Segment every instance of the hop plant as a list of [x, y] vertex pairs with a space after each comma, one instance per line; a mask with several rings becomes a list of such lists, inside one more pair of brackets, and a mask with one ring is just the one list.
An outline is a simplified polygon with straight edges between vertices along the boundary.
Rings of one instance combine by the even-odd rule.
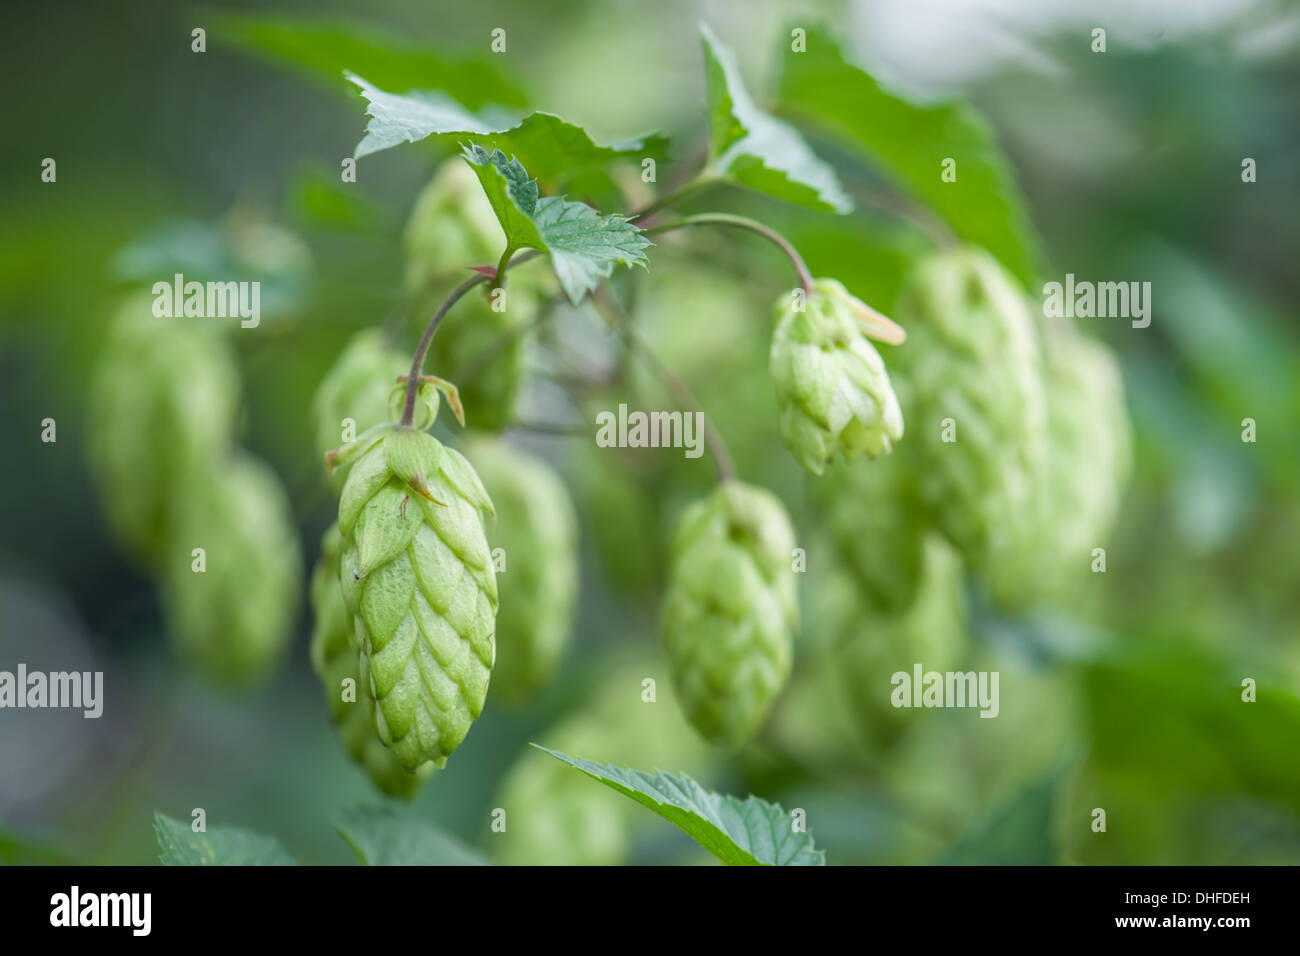
[[401, 766], [412, 772], [427, 760], [440, 767], [461, 742], [484, 705], [495, 653], [494, 640], [497, 588], [482, 521], [483, 513], [493, 514], [492, 504], [473, 468], [457, 450], [446, 448], [426, 432], [404, 425], [381, 425], [335, 456], [334, 463], [349, 465], [340, 500], [338, 526], [343, 539], [340, 578], [345, 602], [353, 617], [363, 672], [376, 703], [375, 720], [380, 739], [392, 750]]
[[[653, 815], [602, 787], [593, 787], [580, 773], [528, 747], [505, 776], [495, 803], [507, 812], [507, 830], [494, 838], [498, 862], [509, 865], [616, 865], [626, 862], [637, 834], [655, 826]], [[537, 737], [549, 747], [606, 761], [624, 760], [632, 765], [691, 771], [704, 756], [704, 745], [684, 720], [668, 682], [659, 678], [662, 662], [622, 655], [601, 660], [594, 670], [597, 680], [576, 709]], [[655, 693], [648, 696], [646, 679], [655, 680]]]
[[312, 575], [310, 590], [313, 620], [310, 650], [313, 667], [321, 681], [330, 712], [346, 751], [365, 771], [375, 785], [386, 794], [404, 799], [411, 799], [435, 769], [432, 763], [424, 763], [413, 773], [403, 768], [394, 755], [379, 739], [373, 713], [375, 702], [370, 698], [368, 680], [363, 681], [357, 650], [353, 643], [354, 618], [345, 604], [339, 582], [342, 539], [335, 524], [326, 533], [322, 541], [321, 554]]
[[168, 542], [173, 513], [201, 474], [230, 453], [239, 401], [239, 377], [232, 351], [224, 338], [194, 323], [154, 317], [148, 297], [136, 297], [125, 302], [113, 320], [94, 369], [89, 390], [88, 427], [88, 455], [114, 534], [140, 562], [152, 567]]
[[561, 479], [547, 463], [496, 440], [480, 439], [471, 443], [466, 450], [496, 508], [496, 520], [488, 531], [489, 546], [503, 551], [505, 562], [499, 578], [500, 605], [496, 630], [499, 653], [492, 680], [493, 694], [516, 703], [532, 695], [552, 678], [570, 641], [578, 587], [577, 526], [573, 505]]
[[[408, 370], [409, 361], [386, 343], [382, 331], [367, 328], [351, 338], [317, 389], [312, 402], [312, 410], [316, 425], [317, 447], [322, 456], [349, 442], [373, 427], [390, 420], [390, 400], [397, 378]], [[341, 482], [342, 476], [340, 472], [335, 478]]]
[[1045, 459], [1047, 422], [1041, 353], [1027, 302], [1016, 283], [991, 256], [976, 248], [941, 252], [922, 262], [910, 276], [898, 312], [908, 326], [909, 348], [900, 351], [898, 365], [904, 369], [915, 407], [908, 411], [918, 446], [918, 478], [922, 499], [939, 525], [973, 565], [985, 569], [1014, 555], [1024, 542], [1026, 527], [1033, 522], [1032, 501]]
[[795, 537], [780, 499], [761, 489], [728, 480], [705, 499], [690, 506], [679, 519], [672, 541], [669, 578], [661, 613], [663, 641], [679, 697], [691, 723], [709, 741], [737, 746], [755, 733], [790, 672], [793, 632], [798, 622], [794, 583], [790, 565]]
[[863, 332], [864, 325], [901, 342], [901, 330], [850, 294], [836, 279], [818, 279], [805, 298], [784, 294], [775, 305], [776, 324], [770, 351], [770, 370], [781, 412], [780, 429], [786, 445], [805, 469], [819, 476], [837, 448], [849, 462], [865, 453], [873, 458], [889, 451], [903, 433], [903, 417], [882, 358]]
[[302, 561], [291, 506], [279, 480], [268, 466], [246, 455], [195, 476], [183, 490], [187, 506], [179, 511], [162, 567], [163, 601], [169, 632], [185, 656], [209, 674], [231, 683], [253, 683], [268, 676], [287, 649], [298, 607]]

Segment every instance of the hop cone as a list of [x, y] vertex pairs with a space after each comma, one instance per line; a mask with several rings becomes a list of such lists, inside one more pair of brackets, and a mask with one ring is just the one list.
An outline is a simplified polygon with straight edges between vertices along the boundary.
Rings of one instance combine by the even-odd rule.
[[374, 429], [340, 456], [352, 462], [341, 493], [338, 526], [343, 539], [340, 578], [346, 605], [353, 614], [363, 673], [368, 668], [369, 690], [376, 702], [375, 719], [379, 735], [405, 769], [413, 771], [428, 760], [440, 767], [461, 742], [484, 705], [493, 659], [497, 587], [480, 514], [493, 508], [475, 472], [464, 458], [421, 430], [393, 425]]
[[[637, 835], [657, 826], [654, 816], [623, 796], [600, 786], [547, 755], [526, 748], [503, 781], [496, 803], [507, 812], [507, 830], [494, 839], [499, 863], [511, 865], [616, 865], [626, 863]], [[690, 772], [695, 770], [705, 751], [701, 741], [685, 721], [657, 661], [623, 658], [601, 660], [595, 669], [597, 684], [581, 698], [580, 708], [544, 731], [537, 739], [552, 748], [591, 759]], [[656, 679], [655, 701], [646, 702], [643, 680]]]
[[844, 692], [864, 740], [875, 747], [889, 747], [903, 731], [912, 712], [895, 708], [890, 703], [892, 675], [900, 671], [911, 674], [914, 664], [921, 663], [926, 671], [946, 671], [956, 668], [965, 645], [966, 616], [963, 595], [961, 558], [941, 536], [929, 535], [922, 544], [923, 570], [911, 604], [900, 611], [889, 612], [859, 597], [841, 618], [835, 668], [843, 683]]
[[522, 281], [511, 281], [505, 291], [504, 308], [499, 311], [493, 308], [488, 297], [475, 290], [461, 300], [455, 320], [441, 327], [432, 342], [426, 366], [437, 374], [458, 382], [468, 424], [477, 429], [496, 431], [508, 424], [513, 414], [525, 365], [525, 342], [522, 330], [537, 312], [537, 295]]
[[1104, 546], [1115, 521], [1131, 466], [1131, 428], [1125, 408], [1123, 381], [1113, 354], [1104, 345], [1079, 334], [1070, 325], [1053, 326], [1045, 342], [1047, 411], [1049, 439], [1046, 463], [1035, 489], [1035, 520], [1016, 559], [999, 563], [992, 576], [994, 594], [1004, 606], [1022, 607], [1040, 596], [1063, 597], [1078, 590], [1079, 577], [1090, 573], [1092, 549]]
[[417, 198], [405, 231], [406, 265], [405, 285], [408, 293], [419, 296], [449, 282], [458, 282], [468, 277], [467, 268], [496, 261], [505, 248], [505, 236], [477, 177], [465, 160], [454, 158], [444, 162]]
[[387, 345], [380, 330], [366, 329], [352, 337], [318, 387], [311, 404], [316, 426], [316, 446], [321, 456], [346, 443], [344, 422], [351, 419], [351, 436], [353, 440], [373, 427], [391, 420], [389, 402], [398, 377], [408, 371], [409, 360]]
[[922, 263], [910, 278], [898, 310], [908, 327], [909, 344], [898, 352], [914, 401], [909, 413], [917, 448], [921, 496], [941, 528], [973, 564], [984, 569], [1016, 553], [1023, 542], [1026, 522], [1033, 522], [1032, 501], [1046, 452], [1046, 404], [1039, 347], [1026, 299], [1013, 279], [986, 253], [975, 248], [937, 254]]
[[153, 317], [149, 297], [129, 299], [115, 317], [92, 373], [88, 414], [88, 456], [114, 533], [140, 562], [153, 566], [168, 543], [171, 515], [193, 479], [229, 454], [239, 399], [239, 375], [227, 340], [193, 320]]
[[435, 769], [432, 763], [423, 764], [414, 774], [404, 769], [390, 750], [379, 740], [373, 715], [374, 701], [370, 698], [368, 681], [362, 682], [357, 651], [352, 642], [354, 619], [345, 604], [339, 582], [342, 540], [336, 526], [332, 526], [323, 538], [321, 555], [312, 576], [310, 594], [314, 618], [311, 642], [311, 661], [323, 687], [327, 703], [345, 749], [383, 793], [409, 800]]
[[[184, 490], [184, 508], [177, 513], [173, 537], [162, 566], [163, 600], [169, 631], [185, 656], [216, 678], [233, 683], [251, 683], [268, 676], [287, 649], [298, 606], [302, 561], [290, 502], [273, 470], [255, 459], [243, 457], [196, 477]], [[204, 572], [194, 570], [195, 548], [203, 548]]]
[[489, 545], [504, 552], [505, 563], [498, 579], [500, 604], [496, 627], [498, 654], [492, 681], [492, 692], [505, 700], [522, 701], [551, 680], [571, 639], [578, 583], [577, 524], [572, 503], [560, 478], [547, 463], [494, 440], [480, 439], [466, 448], [496, 508], [496, 520], [488, 530]]
[[678, 521], [671, 549], [669, 580], [661, 615], [663, 641], [677, 691], [689, 720], [706, 739], [734, 746], [746, 740], [760, 727], [773, 700], [789, 676], [797, 612], [791, 563], [795, 537], [782, 503], [767, 491], [732, 481], [723, 484], [707, 498], [690, 506]]
[[903, 417], [882, 358], [860, 329], [862, 311], [868, 309], [834, 279], [818, 279], [800, 310], [794, 307], [794, 297], [785, 294], [775, 305], [776, 325], [770, 352], [770, 369], [781, 414], [781, 435], [794, 456], [809, 472], [819, 475], [838, 448], [849, 462], [865, 453], [874, 458], [887, 451], [903, 435]]

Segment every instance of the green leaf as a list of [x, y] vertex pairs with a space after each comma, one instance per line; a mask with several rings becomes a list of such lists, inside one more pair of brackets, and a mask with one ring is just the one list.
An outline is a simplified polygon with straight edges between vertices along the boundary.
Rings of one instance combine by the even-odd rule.
[[519, 161], [496, 149], [491, 152], [476, 144], [468, 144], [462, 154], [474, 168], [501, 223], [510, 249], [533, 248], [549, 253], [557, 277], [572, 302], [577, 305], [588, 292], [595, 289], [601, 277], [609, 276], [616, 264], [643, 265], [648, 261], [643, 251], [651, 245], [638, 227], [625, 217], [599, 214], [587, 205], [554, 196], [540, 197], [538, 186]]
[[394, 807], [355, 808], [344, 813], [335, 823], [335, 828], [349, 845], [363, 865], [481, 866], [489, 863], [484, 857], [422, 818]]
[[[855, 154], [894, 185], [934, 209], [961, 238], [984, 247], [1025, 282], [1033, 278], [1038, 244], [1008, 161], [999, 148], [989, 123], [965, 104], [918, 106], [882, 90], [874, 78], [847, 60], [825, 29], [809, 28], [805, 52], [785, 51], [779, 98], [781, 112], [807, 123]], [[944, 183], [939, 176], [944, 158], [956, 159], [956, 181]]]
[[520, 108], [526, 101], [521, 88], [499, 70], [500, 57], [489, 55], [468, 57], [448, 55], [397, 34], [376, 30], [357, 22], [339, 19], [315, 19], [255, 14], [228, 14], [219, 16], [215, 35], [270, 61], [289, 65], [335, 89], [342, 89], [339, 79], [347, 68], [362, 73], [387, 89], [437, 89], [473, 110], [492, 104]]
[[456, 141], [480, 142], [511, 154], [549, 187], [586, 179], [616, 161], [633, 161], [639, 165], [644, 158], [665, 158], [669, 140], [657, 134], [606, 145], [596, 143], [584, 129], [551, 113], [535, 112], [521, 119], [517, 114], [499, 110], [472, 111], [443, 91], [415, 90], [397, 95], [379, 88], [350, 71], [346, 77], [359, 88], [369, 104], [367, 114], [370, 118], [365, 135], [353, 153], [358, 158], [408, 142], [418, 142], [434, 136], [455, 137]]
[[155, 812], [155, 832], [161, 853], [160, 860], [165, 865], [202, 866], [293, 866], [295, 862], [278, 840], [242, 828], [223, 826], [213, 827], [202, 833], [193, 832], [190, 825]]
[[589, 761], [533, 744], [534, 746], [654, 811], [681, 829], [726, 865], [825, 865], [825, 852], [815, 849], [811, 833], [794, 831], [791, 817], [780, 806], [752, 796], [744, 800], [708, 791], [686, 775], [670, 775], [657, 771], [653, 774]]
[[758, 108], [746, 90], [731, 50], [720, 43], [706, 24], [700, 24], [708, 88], [710, 134], [709, 173], [766, 194], [813, 209], [845, 213], [853, 207], [831, 167], [816, 156], [795, 128]]

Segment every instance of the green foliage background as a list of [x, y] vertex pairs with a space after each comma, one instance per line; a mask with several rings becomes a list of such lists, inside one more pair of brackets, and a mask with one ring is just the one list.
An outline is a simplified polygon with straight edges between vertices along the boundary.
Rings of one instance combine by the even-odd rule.
[[[1060, 70], [1045, 77], [1006, 67], [959, 91], [986, 119], [962, 105], [921, 115], [821, 81], [814, 62], [777, 69], [789, 23], [826, 23], [841, 43], [854, 32], [852, 4], [424, 3], [388, 1], [365, 4], [55, 4], [28, 7], [5, 32], [0, 51], [23, 84], [7, 104], [0, 238], [0, 668], [104, 669], [106, 715], [96, 722], [63, 712], [0, 712], [0, 861], [155, 862], [154, 811], [275, 834], [298, 862], [353, 862], [330, 823], [379, 798], [338, 745], [307, 656], [308, 617], [300, 613], [289, 660], [271, 685], [241, 695], [213, 689], [169, 653], [153, 583], [115, 545], [85, 462], [87, 378], [111, 317], [124, 297], [172, 271], [263, 278], [263, 328], [230, 334], [244, 382], [239, 442], [272, 465], [288, 487], [308, 569], [336, 503], [316, 449], [310, 398], [345, 342], [360, 328], [404, 327], [401, 233], [410, 205], [453, 142], [396, 148], [362, 160], [357, 185], [340, 186], [337, 168], [362, 136], [362, 103], [344, 67], [384, 89], [441, 88], [475, 111], [489, 104], [554, 111], [609, 141], [663, 128], [682, 160], [703, 133], [704, 77], [695, 22], [703, 16], [734, 50], [755, 98], [805, 128], [815, 149], [833, 163], [860, 210], [844, 218], [725, 190], [720, 205], [773, 223], [799, 246], [815, 275], [832, 275], [888, 314], [909, 263], [932, 246], [928, 231], [870, 200], [900, 188], [964, 236], [987, 246], [1033, 290], [1061, 275], [1152, 281], [1156, 316], [1146, 331], [1113, 320], [1079, 320], [1120, 355], [1136, 437], [1136, 467], [1103, 575], [1086, 575], [1070, 602], [1020, 615], [1001, 614], [976, 586], [968, 595], [973, 661], [1002, 673], [1003, 715], [988, 722], [969, 712], [917, 712], [888, 744], [864, 736], [823, 651], [834, 619], [816, 554], [801, 581], [803, 617], [793, 679], [762, 736], [735, 755], [683, 746], [680, 767], [715, 790], [800, 806], [830, 863], [1294, 863], [1300, 860], [1300, 341], [1295, 320], [1300, 293], [1300, 64], [1294, 30], [1270, 55], [1233, 41], [1286, 15], [1283, 5], [1255, 4], [1225, 29], [1166, 44], [1111, 35], [1109, 53], [1090, 54], [1084, 26], [1032, 40]], [[552, 759], [526, 747], [530, 740], [639, 770], [632, 739], [556, 739], [605, 688], [610, 655], [638, 654], [667, 683], [652, 629], [670, 520], [713, 482], [705, 460], [591, 449], [589, 439], [518, 434], [517, 441], [557, 463], [579, 504], [583, 561], [576, 641], [556, 680], [527, 708], [490, 704], [457, 754], [416, 799], [414, 813], [491, 855], [490, 812], [512, 765]], [[806, 478], [780, 443], [765, 360], [776, 256], [755, 240], [698, 232], [651, 250], [651, 271], [634, 277], [640, 322], [727, 438], [742, 475], [783, 497], [802, 536], [816, 537]], [[610, 333], [562, 314], [539, 346], [540, 362], [578, 343], [597, 368], [617, 360]], [[681, 833], [652, 821], [614, 856], [636, 862], [696, 861], [703, 855]], [[930, 142], [976, 153], [999, 141], [1010, 159], [959, 165], [964, 194], [945, 196], [927, 166]], [[538, 419], [590, 413], [547, 384], [524, 392]], [[563, 767], [598, 805], [625, 799]], [[626, 386], [648, 403], [668, 400], [638, 371]], [[509, 54], [490, 57], [486, 39], [494, 26], [508, 28]], [[1240, 183], [1241, 157], [1257, 159], [1259, 183]], [[208, 29], [208, 53], [190, 53], [192, 27]], [[1258, 680], [1259, 703], [1239, 702], [1244, 676]], [[1089, 832], [1090, 811], [1107, 808], [1108, 833]], [[39, 182], [44, 156], [57, 158], [58, 183]], [[57, 420], [58, 443], [40, 442], [40, 419]], [[1258, 422], [1258, 443], [1239, 441], [1245, 417]], [[568, 192], [605, 188], [599, 178], [578, 177]]]

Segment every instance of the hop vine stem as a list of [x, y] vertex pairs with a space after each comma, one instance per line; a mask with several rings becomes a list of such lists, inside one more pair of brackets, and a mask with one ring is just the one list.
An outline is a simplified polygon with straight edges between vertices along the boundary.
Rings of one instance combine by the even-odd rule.
[[449, 310], [466, 294], [476, 286], [491, 281], [496, 285], [503, 279], [506, 269], [534, 258], [541, 254], [536, 250], [529, 250], [514, 258], [509, 258], [513, 250], [506, 250], [495, 276], [476, 275], [466, 280], [454, 289], [440, 305], [428, 323], [416, 348], [407, 380], [402, 414], [399, 423], [407, 428], [413, 424], [415, 407], [425, 359], [437, 328]]
[[806, 293], [812, 291], [812, 276], [805, 262], [793, 244], [778, 232], [765, 224], [750, 218], [734, 214], [717, 212], [696, 214], [648, 228], [644, 232], [651, 235], [694, 226], [718, 226], [742, 229], [760, 235], [778, 247], [790, 261], [796, 272], [800, 284]]

